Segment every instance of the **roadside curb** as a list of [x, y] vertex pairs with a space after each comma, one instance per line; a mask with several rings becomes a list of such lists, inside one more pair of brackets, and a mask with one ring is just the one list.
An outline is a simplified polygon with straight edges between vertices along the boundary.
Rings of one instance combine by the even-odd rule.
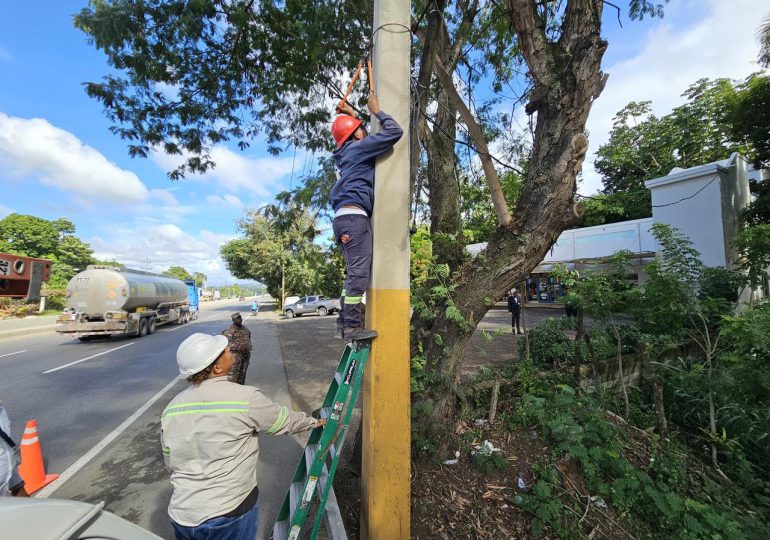
[[39, 334], [54, 333], [57, 326], [56, 324], [49, 325], [28, 327], [10, 330], [0, 331], [0, 340], [7, 338]]

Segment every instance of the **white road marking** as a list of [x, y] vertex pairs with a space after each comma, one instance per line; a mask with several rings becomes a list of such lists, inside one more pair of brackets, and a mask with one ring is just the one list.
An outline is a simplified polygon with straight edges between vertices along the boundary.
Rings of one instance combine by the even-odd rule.
[[22, 353], [27, 352], [27, 350], [22, 350], [18, 351], [0, 355], [0, 358]]
[[49, 370], [43, 372], [43, 374], [51, 373], [65, 368], [97, 357], [118, 350], [136, 344], [133, 342], [111, 349], [95, 354], [79, 360], [75, 361], [69, 363]]
[[36, 493], [33, 497], [40, 498], [47, 498], [73, 476], [106, 447], [119, 436], [137, 419], [145, 412], [159, 399], [179, 381], [184, 378], [181, 374], [170, 382], [128, 418], [97, 444], [90, 450], [64, 471], [56, 481]]

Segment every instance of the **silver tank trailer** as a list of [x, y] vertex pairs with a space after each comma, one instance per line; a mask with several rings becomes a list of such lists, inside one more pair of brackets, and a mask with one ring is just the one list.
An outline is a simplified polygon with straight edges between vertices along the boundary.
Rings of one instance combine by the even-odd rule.
[[119, 270], [114, 267], [91, 265], [70, 280], [67, 287], [67, 306], [87, 315], [101, 315], [108, 312], [122, 310], [130, 312], [138, 308], [156, 309], [159, 304], [182, 302], [187, 299], [188, 291], [187, 285], [179, 280], [155, 274], [129, 269]]

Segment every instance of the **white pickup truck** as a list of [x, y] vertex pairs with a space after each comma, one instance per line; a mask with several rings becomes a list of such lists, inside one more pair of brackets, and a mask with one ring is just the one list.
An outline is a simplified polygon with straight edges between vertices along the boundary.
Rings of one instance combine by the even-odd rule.
[[305, 314], [312, 313], [316, 313], [320, 316], [324, 316], [339, 311], [340, 307], [339, 299], [330, 299], [320, 295], [302, 297], [296, 302], [292, 304], [288, 304], [284, 306], [284, 314], [289, 318], [298, 317]]

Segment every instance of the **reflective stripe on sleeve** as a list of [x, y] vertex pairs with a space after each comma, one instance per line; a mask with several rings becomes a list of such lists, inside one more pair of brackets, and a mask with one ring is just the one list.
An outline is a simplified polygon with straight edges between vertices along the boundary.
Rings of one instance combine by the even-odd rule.
[[345, 299], [345, 304], [358, 304], [362, 303], [363, 297], [364, 296], [346, 296]]
[[187, 414], [216, 413], [234, 413], [247, 412], [249, 407], [249, 402], [243, 401], [223, 401], [219, 402], [208, 402], [186, 403], [169, 406], [163, 413], [162, 418], [178, 415]]
[[278, 417], [274, 423], [267, 431], [267, 433], [275, 433], [281, 430], [285, 425], [287, 421], [288, 417], [288, 409], [284, 406], [280, 406], [279, 413]]

